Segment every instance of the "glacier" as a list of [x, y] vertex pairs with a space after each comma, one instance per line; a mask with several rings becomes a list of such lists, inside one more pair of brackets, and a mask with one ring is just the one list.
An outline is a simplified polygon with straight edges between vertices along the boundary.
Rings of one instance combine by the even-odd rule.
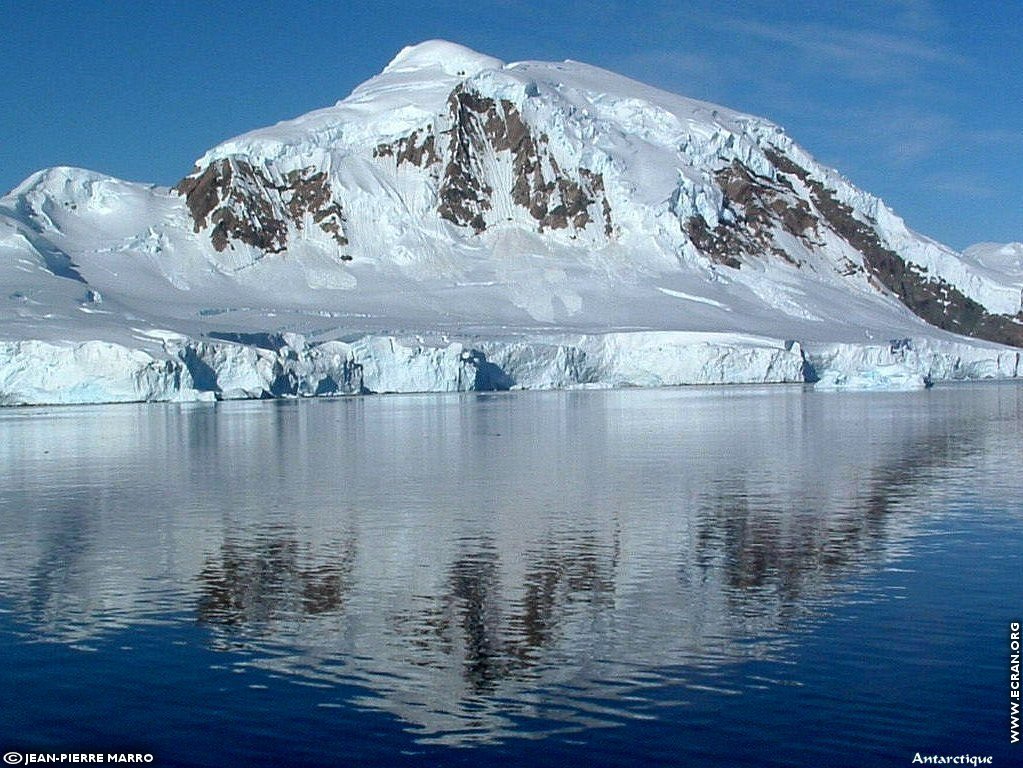
[[430, 41], [405, 48], [378, 74], [335, 105], [224, 141], [198, 157], [195, 168], [173, 189], [124, 181], [80, 168], [56, 167], [38, 171], [0, 200], [0, 405], [330, 396], [383, 393], [784, 383], [839, 389], [915, 388], [946, 381], [1019, 378], [1023, 328], [1023, 245], [981, 244], [961, 254], [914, 232], [880, 200], [818, 162], [771, 121], [668, 93], [579, 62], [504, 62], [453, 43]]

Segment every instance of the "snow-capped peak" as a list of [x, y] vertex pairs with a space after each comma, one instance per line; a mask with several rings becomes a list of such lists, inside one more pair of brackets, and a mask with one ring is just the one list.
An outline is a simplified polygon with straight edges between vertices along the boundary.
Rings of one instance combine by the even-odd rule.
[[486, 72], [503, 70], [504, 62], [457, 44], [440, 40], [432, 40], [403, 48], [381, 72], [358, 86], [346, 97], [331, 106], [234, 137], [212, 148], [195, 162], [200, 169], [215, 161], [234, 156], [243, 156], [251, 160], [303, 165], [328, 163], [327, 152], [347, 153], [352, 147], [373, 147], [382, 140], [407, 134], [431, 121], [443, 108], [450, 91], [460, 82]]
[[13, 198], [37, 194], [42, 194], [58, 197], [75, 194], [77, 190], [87, 189], [97, 184], [108, 183], [124, 183], [112, 177], [86, 169], [67, 166], [54, 166], [33, 173], [10, 192], [9, 196]]
[[506, 65], [499, 59], [480, 53], [461, 45], [447, 41], [435, 39], [404, 47], [383, 70], [383, 74], [405, 72], [433, 68], [437, 68], [449, 75], [468, 78], [488, 69], [501, 69]]

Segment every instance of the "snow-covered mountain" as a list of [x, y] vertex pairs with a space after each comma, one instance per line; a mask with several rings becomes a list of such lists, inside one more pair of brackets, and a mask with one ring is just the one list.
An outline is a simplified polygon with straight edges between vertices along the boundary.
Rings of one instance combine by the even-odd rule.
[[451, 43], [431, 41], [402, 50], [384, 70], [336, 105], [229, 140], [207, 152], [173, 189], [129, 183], [80, 169], [52, 168], [34, 174], [0, 201], [0, 402], [19, 403], [581, 385], [608, 386], [751, 381], [908, 382], [957, 377], [1018, 375], [1023, 334], [1019, 252], [977, 247], [963, 255], [913, 232], [882, 202], [816, 161], [769, 121], [680, 97], [578, 62], [508, 64]]
[[997, 281], [1023, 288], [1023, 243], [1015, 242], [1013, 243], [978, 243], [967, 248], [963, 253], [963, 257], [974, 269], [979, 268], [989, 273]]

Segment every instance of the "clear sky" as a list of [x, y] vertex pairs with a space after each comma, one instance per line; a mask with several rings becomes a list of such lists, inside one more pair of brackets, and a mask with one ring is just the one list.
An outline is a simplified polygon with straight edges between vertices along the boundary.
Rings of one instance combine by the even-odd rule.
[[508, 61], [573, 59], [604, 67], [675, 92], [760, 115], [779, 123], [807, 150], [892, 206], [914, 229], [959, 248], [978, 241], [1023, 241], [1023, 0], [827, 0], [805, 1], [635, 0], [620, 3], [560, 1], [433, 2], [230, 2], [28, 2], [0, 0], [0, 189], [7, 191], [34, 170], [51, 165], [75, 165], [133, 180], [172, 185], [207, 148], [231, 136], [337, 102], [362, 81], [377, 73], [402, 46], [435, 37], [452, 40]]

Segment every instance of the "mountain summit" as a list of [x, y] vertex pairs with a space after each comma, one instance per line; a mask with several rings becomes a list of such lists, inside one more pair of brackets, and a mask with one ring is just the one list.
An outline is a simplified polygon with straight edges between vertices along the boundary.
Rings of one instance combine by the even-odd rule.
[[[106, 343], [180, 367], [173, 389], [229, 394], [205, 354], [226, 357], [299, 347], [307, 357], [324, 343], [342, 345], [349, 377], [366, 374], [371, 340], [389, 337], [421, 363], [459, 338], [457, 386], [685, 383], [688, 377], [605, 376], [607, 346], [659, 344], [689, 360], [697, 343], [724, 350], [797, 348], [811, 378], [838, 347], [861, 350], [888, 343], [889, 364], [905, 365], [906, 349], [953, 347], [989, 361], [996, 375], [1016, 375], [1019, 354], [993, 345], [1023, 346], [1022, 278], [993, 256], [970, 258], [914, 233], [881, 201], [817, 162], [778, 126], [760, 118], [667, 93], [581, 63], [504, 62], [452, 43], [431, 41], [403, 49], [381, 72], [336, 105], [225, 141], [204, 154], [172, 190], [138, 185], [67, 167], [36, 173], [0, 201], [0, 271], [11, 290], [0, 308], [0, 336], [14, 342]], [[576, 359], [580, 369], [532, 379], [515, 366], [558, 354]], [[301, 377], [277, 359], [283, 381], [238, 390], [248, 395], [302, 393]], [[912, 371], [924, 378], [975, 375], [945, 359], [938, 370], [922, 352]], [[757, 380], [726, 367], [715, 381]], [[418, 380], [396, 388], [437, 388], [435, 380]]]

